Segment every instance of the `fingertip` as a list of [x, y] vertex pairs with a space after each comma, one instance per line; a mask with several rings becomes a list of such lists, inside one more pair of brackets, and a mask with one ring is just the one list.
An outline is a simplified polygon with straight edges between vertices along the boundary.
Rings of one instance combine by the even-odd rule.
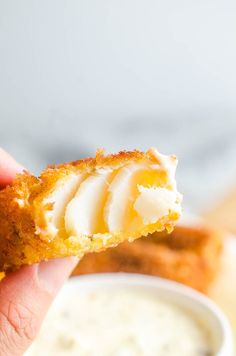
[[16, 171], [20, 171], [24, 170], [24, 167], [17, 162], [13, 157], [2, 148], [0, 146], [0, 164], [9, 166], [9, 168], [14, 169]]
[[0, 186], [1, 188], [11, 183], [17, 173], [19, 173], [23, 172], [24, 168], [23, 166], [16, 162], [14, 158], [1, 148], [0, 149]]
[[38, 279], [40, 284], [45, 288], [53, 295], [55, 295], [66, 280], [69, 276], [79, 261], [77, 257], [73, 256], [69, 257], [54, 259], [47, 261], [41, 262], [38, 266]]

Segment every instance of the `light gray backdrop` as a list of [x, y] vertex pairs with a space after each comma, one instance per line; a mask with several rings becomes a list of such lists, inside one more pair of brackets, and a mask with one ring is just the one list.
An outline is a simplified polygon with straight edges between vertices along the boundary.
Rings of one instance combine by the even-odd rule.
[[18, 160], [36, 174], [47, 164], [74, 159], [94, 152], [97, 147], [105, 147], [109, 151], [125, 148], [145, 148], [155, 146], [165, 153], [177, 153], [180, 159], [178, 178], [181, 191], [185, 194], [185, 206], [197, 212], [203, 210], [221, 195], [236, 179], [236, 70], [236, 2], [231, 0], [39, 0], [0, 0], [0, 145], [11, 152]]

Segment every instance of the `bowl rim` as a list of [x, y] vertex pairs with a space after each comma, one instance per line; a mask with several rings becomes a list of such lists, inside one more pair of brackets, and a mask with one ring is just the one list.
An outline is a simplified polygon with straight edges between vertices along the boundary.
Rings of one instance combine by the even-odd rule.
[[211, 299], [190, 287], [184, 285], [180, 283], [160, 277], [147, 275], [136, 273], [114, 272], [116, 273], [98, 273], [76, 276], [71, 277], [65, 284], [63, 288], [64, 291], [73, 288], [77, 285], [79, 285], [91, 288], [97, 288], [103, 286], [111, 286], [122, 287], [126, 286], [129, 287], [152, 288], [162, 290], [164, 292], [177, 294], [179, 297], [188, 298], [193, 303], [206, 310], [218, 323], [220, 333], [222, 342], [219, 349], [217, 352], [217, 356], [229, 356], [233, 355], [233, 341], [232, 330], [227, 318], [223, 312]]

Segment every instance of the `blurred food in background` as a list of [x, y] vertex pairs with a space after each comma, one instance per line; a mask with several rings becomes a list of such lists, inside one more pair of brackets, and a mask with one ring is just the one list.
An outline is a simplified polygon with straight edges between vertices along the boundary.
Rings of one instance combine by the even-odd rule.
[[217, 277], [210, 287], [209, 290], [209, 294], [210, 298], [214, 300], [222, 309], [225, 313], [231, 323], [234, 340], [236, 347], [236, 290], [234, 282], [235, 278], [236, 264], [236, 240], [234, 236], [227, 236], [227, 234], [224, 238], [224, 242], [223, 251], [221, 259], [221, 265], [217, 275]]
[[221, 252], [222, 252], [222, 233], [215, 229], [204, 226], [195, 227], [187, 226], [177, 226], [171, 234], [163, 233], [154, 233], [131, 243], [126, 242], [116, 247], [97, 254], [98, 253], [89, 254], [82, 259], [72, 274], [75, 275], [91, 273], [114, 272], [127, 272], [148, 274], [166, 278], [185, 284], [202, 292], [206, 293], [209, 286], [216, 276], [219, 268]]
[[236, 234], [236, 186], [235, 184], [235, 188], [230, 190], [223, 198], [219, 199], [218, 199], [217, 203], [212, 206], [205, 212], [204, 216], [206, 220], [215, 225], [225, 230], [226, 231]]

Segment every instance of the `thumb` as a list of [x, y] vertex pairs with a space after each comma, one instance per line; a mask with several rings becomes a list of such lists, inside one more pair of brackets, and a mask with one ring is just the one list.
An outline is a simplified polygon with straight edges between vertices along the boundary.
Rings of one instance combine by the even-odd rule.
[[63, 283], [68, 277], [78, 261], [76, 257], [68, 257], [68, 258], [52, 260], [35, 265], [24, 267], [19, 270], [8, 275], [0, 283], [0, 356], [18, 356], [22, 355], [30, 345], [37, 333], [48, 309], [56, 294]]
[[[56, 259], [36, 265], [24, 267], [19, 270], [8, 275], [0, 282], [0, 356], [15, 356], [22, 355], [29, 346], [39, 330], [42, 321], [47, 311], [57, 292], [61, 286], [68, 277], [78, 261], [74, 256], [62, 259]], [[24, 168], [16, 162], [10, 155], [0, 148], [0, 189], [6, 185], [11, 183], [16, 173], [21, 172]]]

